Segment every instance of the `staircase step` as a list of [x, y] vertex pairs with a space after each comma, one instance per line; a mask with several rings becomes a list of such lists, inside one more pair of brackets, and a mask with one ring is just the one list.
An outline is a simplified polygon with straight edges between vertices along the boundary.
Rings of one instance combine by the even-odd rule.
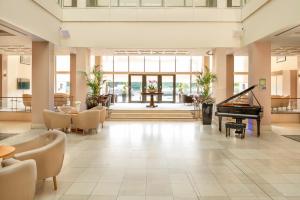
[[194, 113], [196, 113], [192, 110], [111, 110], [110, 117], [111, 120], [120, 120], [125, 119], [123, 120], [130, 119], [128, 120], [139, 119], [146, 119], [153, 120], [157, 119], [170, 120], [177, 120], [175, 119], [181, 120], [179, 119], [186, 120], [195, 120]]

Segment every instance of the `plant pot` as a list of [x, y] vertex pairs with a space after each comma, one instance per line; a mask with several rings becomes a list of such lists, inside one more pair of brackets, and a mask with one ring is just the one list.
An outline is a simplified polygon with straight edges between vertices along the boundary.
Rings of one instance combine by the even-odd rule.
[[151, 93], [155, 93], [156, 91], [156, 89], [148, 89], [148, 92]]
[[88, 94], [86, 98], [86, 103], [87, 109], [90, 109], [94, 107], [98, 106], [99, 102], [98, 103], [99, 99], [99, 96], [93, 95]]
[[202, 106], [202, 117], [203, 125], [211, 125], [212, 120], [213, 104], [207, 104], [203, 103]]
[[127, 94], [122, 94], [122, 102], [124, 102], [125, 104], [126, 100]]

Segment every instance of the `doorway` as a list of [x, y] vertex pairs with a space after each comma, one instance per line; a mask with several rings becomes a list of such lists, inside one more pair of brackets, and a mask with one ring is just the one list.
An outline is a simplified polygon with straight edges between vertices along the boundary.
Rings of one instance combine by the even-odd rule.
[[176, 76], [172, 74], [171, 75], [167, 74], [168, 75], [160, 74], [161, 75], [153, 74], [129, 74], [128, 83], [129, 104], [130, 103], [145, 103], [150, 101], [150, 97], [147, 95], [141, 95], [142, 92], [146, 92], [147, 88], [149, 84], [149, 81], [155, 81], [157, 82], [157, 86], [158, 92], [162, 92], [164, 94], [155, 96], [155, 102], [162, 103], [175, 103], [176, 95]]

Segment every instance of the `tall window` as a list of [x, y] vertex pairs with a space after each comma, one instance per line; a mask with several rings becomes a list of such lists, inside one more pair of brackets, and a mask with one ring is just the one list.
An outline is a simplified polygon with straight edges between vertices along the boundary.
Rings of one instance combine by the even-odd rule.
[[248, 57], [246, 56], [234, 56], [234, 92], [235, 94], [240, 92], [248, 88]]
[[175, 56], [161, 56], [160, 59], [160, 64], [161, 72], [175, 72]]
[[271, 94], [274, 95], [281, 95], [279, 96], [283, 95], [283, 76], [282, 74], [278, 74], [276, 75], [272, 75], [271, 78]]
[[[179, 88], [183, 88], [183, 92], [187, 94], [194, 94], [199, 92], [196, 83], [196, 76], [198, 73], [203, 71], [203, 56], [182, 56], [166, 55], [158, 56], [148, 55], [144, 56], [140, 55], [136, 55], [134, 56], [103, 56], [101, 60], [102, 60], [102, 69], [104, 73], [104, 80], [109, 80], [106, 85], [102, 92], [108, 93], [107, 92], [116, 94], [118, 98], [123, 100], [124, 92], [124, 86], [128, 85], [128, 74], [160, 74], [164, 75], [169, 74], [176, 74], [176, 90], [178, 95]], [[141, 97], [137, 97], [136, 101]], [[125, 102], [129, 99], [124, 99]], [[139, 84], [137, 81], [137, 87]], [[141, 89], [135, 89], [139, 91]]]
[[57, 56], [56, 57], [56, 79], [55, 84], [56, 92], [59, 93], [70, 93], [70, 56], [68, 55], [59, 55]]

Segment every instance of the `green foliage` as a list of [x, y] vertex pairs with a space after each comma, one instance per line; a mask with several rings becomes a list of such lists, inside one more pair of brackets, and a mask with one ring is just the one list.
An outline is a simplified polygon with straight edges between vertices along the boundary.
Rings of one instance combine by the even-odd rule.
[[87, 72], [83, 72], [86, 79], [87, 86], [90, 88], [90, 94], [93, 96], [98, 96], [100, 95], [100, 91], [104, 82], [102, 79], [103, 78], [103, 74], [99, 69], [98, 71], [99, 65], [95, 65], [91, 73], [89, 75]]
[[217, 75], [209, 71], [209, 69], [206, 65], [205, 68], [204, 73], [201, 73], [197, 76], [196, 81], [196, 82], [199, 87], [201, 92], [200, 93], [202, 100], [203, 98], [203, 103], [208, 103], [210, 104], [214, 102], [214, 100], [211, 96], [211, 92], [210, 94], [211, 88], [211, 84], [217, 80]]
[[122, 87], [122, 94], [125, 95], [127, 94], [128, 89], [128, 85], [126, 82]]
[[178, 83], [177, 86], [179, 93], [183, 94], [185, 89], [186, 87], [187, 89], [187, 85], [183, 83]]

